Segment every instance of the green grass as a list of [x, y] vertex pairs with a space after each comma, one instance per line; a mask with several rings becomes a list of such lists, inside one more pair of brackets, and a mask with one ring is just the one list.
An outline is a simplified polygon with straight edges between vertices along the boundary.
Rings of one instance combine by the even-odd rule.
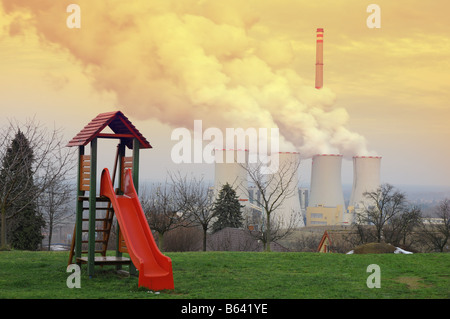
[[[166, 253], [172, 259], [174, 275], [175, 289], [155, 294], [138, 287], [138, 277], [122, 277], [116, 273], [114, 266], [96, 267], [96, 276], [90, 279], [86, 273], [86, 266], [82, 266], [81, 289], [67, 289], [66, 281], [70, 273], [66, 272], [68, 252], [59, 252], [2, 251], [0, 255], [0, 298], [41, 299], [103, 298], [126, 299], [142, 298], [151, 299], [242, 299], [328, 299], [332, 298], [357, 299], [375, 298], [392, 299], [450, 299], [450, 254], [416, 254], [412, 255], [380, 254], [354, 255], [335, 254], [299, 253], [207, 252]], [[366, 271], [369, 264], [378, 264], [381, 270], [381, 288], [367, 288], [366, 281], [369, 275]]]

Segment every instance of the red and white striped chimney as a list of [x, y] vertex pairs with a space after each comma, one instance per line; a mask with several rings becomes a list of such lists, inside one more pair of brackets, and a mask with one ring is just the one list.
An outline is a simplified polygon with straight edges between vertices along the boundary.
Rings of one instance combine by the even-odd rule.
[[322, 28], [317, 28], [316, 37], [316, 67], [315, 88], [319, 89], [323, 87], [323, 43], [324, 29]]

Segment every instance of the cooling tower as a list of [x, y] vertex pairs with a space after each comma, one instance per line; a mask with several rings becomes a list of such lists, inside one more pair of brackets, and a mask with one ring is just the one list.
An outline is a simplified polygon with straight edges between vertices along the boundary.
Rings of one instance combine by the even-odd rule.
[[367, 201], [364, 195], [364, 191], [365, 192], [375, 191], [380, 185], [380, 171], [381, 157], [376, 157], [354, 156], [353, 159], [353, 182], [352, 191], [349, 203], [349, 206], [353, 206], [356, 210], [364, 208], [364, 205]]
[[234, 188], [239, 199], [242, 205], [246, 205], [248, 201], [248, 183], [246, 167], [248, 160], [248, 150], [221, 149], [223, 150], [215, 149], [215, 181], [214, 194], [216, 199], [224, 184], [229, 183]]
[[341, 173], [342, 155], [326, 154], [320, 154], [313, 156], [312, 165], [311, 180], [309, 202], [309, 207], [323, 206], [326, 207], [336, 207], [340, 205], [344, 210], [344, 199], [341, 181]]
[[315, 85], [315, 89], [319, 89], [323, 87], [323, 43], [324, 29], [322, 28], [317, 28], [316, 35], [316, 64], [315, 71], [316, 69]]
[[283, 189], [283, 193], [282, 197], [286, 196], [281, 203], [282, 204], [273, 211], [274, 221], [282, 227], [280, 228], [297, 227], [305, 227], [303, 212], [302, 212], [298, 190], [299, 178], [298, 170], [300, 161], [300, 155], [296, 152], [279, 152], [279, 171], [270, 177], [269, 181], [270, 181], [269, 193], [273, 193], [272, 198], [276, 198], [280, 193], [277, 191]]

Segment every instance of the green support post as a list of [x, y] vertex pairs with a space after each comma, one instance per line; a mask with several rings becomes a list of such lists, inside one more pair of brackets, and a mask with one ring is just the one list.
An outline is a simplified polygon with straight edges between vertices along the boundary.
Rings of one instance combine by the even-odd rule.
[[[123, 176], [122, 165], [123, 158], [125, 155], [125, 143], [121, 142], [118, 147], [119, 147], [118, 152], [118, 164], [119, 162], [118, 169], [118, 175], [119, 195], [120, 195], [124, 192], [121, 188]], [[116, 257], [122, 257], [122, 252], [119, 251], [119, 239], [120, 227], [118, 222], [115, 223], [117, 223], [116, 232]], [[118, 270], [122, 269], [122, 267], [120, 264], [116, 265], [116, 270]]]
[[132, 174], [135, 188], [137, 193], [139, 193], [138, 187], [139, 183], [139, 155], [140, 145], [138, 139], [134, 138], [133, 141], [133, 159]]
[[75, 242], [75, 262], [77, 262], [77, 258], [81, 258], [82, 244], [82, 229], [83, 207], [83, 201], [79, 197], [84, 195], [84, 191], [81, 190], [81, 177], [83, 172], [81, 170], [82, 163], [81, 162], [81, 158], [84, 153], [84, 146], [79, 146], [79, 158], [78, 169], [77, 176], [78, 174], [77, 185], [77, 191], [76, 214], [76, 219]]
[[90, 174], [90, 179], [89, 202], [89, 225], [88, 252], [88, 276], [92, 277], [94, 275], [95, 257], [95, 239], [96, 209], [96, 192], [97, 170], [97, 138], [94, 138], [91, 142], [91, 151]]
[[[139, 181], [139, 155], [140, 145], [138, 139], [134, 138], [133, 141], [133, 146], [132, 155], [133, 159], [132, 168], [132, 175], [135, 189], [136, 189], [137, 194], [139, 193], [138, 189]], [[130, 263], [130, 275], [137, 275], [137, 270], [133, 263]]]

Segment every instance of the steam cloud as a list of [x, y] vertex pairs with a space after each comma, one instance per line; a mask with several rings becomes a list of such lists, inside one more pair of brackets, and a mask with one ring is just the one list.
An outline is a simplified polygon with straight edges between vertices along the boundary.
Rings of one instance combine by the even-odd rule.
[[[203, 119], [203, 127], [268, 128], [278, 127], [286, 145], [292, 146], [305, 157], [320, 153], [339, 153], [348, 156], [368, 154], [365, 138], [346, 128], [349, 116], [345, 109], [332, 107], [336, 96], [328, 89], [315, 90], [314, 79], [302, 79], [293, 67], [294, 54], [288, 39], [267, 29], [246, 1], [196, 1], [192, 0], [126, 1], [94, 1], [80, 0], [76, 2], [81, 8], [81, 29], [74, 30], [66, 28], [66, 8], [69, 3], [51, 0], [32, 1], [18, 0], [2, 0], [4, 10], [8, 13], [27, 11], [29, 15], [20, 15], [10, 24], [10, 33], [20, 33], [20, 29], [32, 27], [44, 41], [54, 43], [65, 49], [80, 62], [98, 90], [114, 91], [123, 111], [141, 119], [153, 118], [176, 127], [191, 127], [195, 119]], [[314, 31], [316, 26], [311, 26], [311, 46], [314, 46]]]

